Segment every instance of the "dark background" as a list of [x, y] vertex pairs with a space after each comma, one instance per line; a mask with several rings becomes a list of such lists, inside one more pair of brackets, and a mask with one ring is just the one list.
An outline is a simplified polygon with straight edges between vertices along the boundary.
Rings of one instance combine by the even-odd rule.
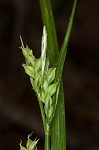
[[[31, 87], [28, 76], [24, 73], [24, 69], [22, 68], [22, 64], [24, 60], [23, 56], [19, 48], [21, 44], [19, 39], [19, 35], [21, 34], [25, 43], [27, 43], [37, 57], [40, 56], [40, 50], [42, 30], [42, 23], [40, 9], [38, 0], [0, 0], [0, 150], [19, 150], [19, 144], [21, 138], [25, 144], [27, 136], [29, 133], [33, 132], [33, 138], [37, 137], [40, 138], [38, 145], [38, 150], [43, 150], [43, 146], [44, 136], [41, 118], [38, 104], [34, 93]], [[67, 141], [67, 150], [99, 150], [99, 0], [82, 0], [78, 1], [76, 13], [71, 37], [69, 44], [67, 56], [65, 63], [63, 77], [64, 82], [65, 102], [66, 107]], [[56, 26], [59, 43], [60, 48], [65, 33], [73, 2], [68, 0], [52, 0], [52, 4], [53, 8]]]

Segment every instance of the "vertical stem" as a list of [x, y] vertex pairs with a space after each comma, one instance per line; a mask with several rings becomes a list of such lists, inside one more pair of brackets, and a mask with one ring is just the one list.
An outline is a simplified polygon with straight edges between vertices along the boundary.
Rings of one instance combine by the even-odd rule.
[[59, 97], [56, 110], [54, 118], [52, 124], [51, 140], [51, 150], [66, 150], [66, 129], [65, 114], [65, 110], [64, 99], [64, 95], [63, 86], [61, 82], [60, 87]]
[[44, 132], [46, 128], [45, 125], [45, 118], [44, 109], [41, 101], [39, 99], [39, 104], [41, 113], [43, 124], [44, 130]]
[[45, 138], [45, 150], [50, 150], [50, 128], [48, 124], [46, 123]]

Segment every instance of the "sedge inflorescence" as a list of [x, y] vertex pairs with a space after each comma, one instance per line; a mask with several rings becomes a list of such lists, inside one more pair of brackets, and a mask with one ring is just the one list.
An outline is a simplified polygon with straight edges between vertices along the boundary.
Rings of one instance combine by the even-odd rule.
[[[59, 83], [55, 81], [55, 76], [56, 68], [54, 67], [49, 67], [50, 65], [49, 61], [49, 57], [47, 57], [47, 35], [46, 28], [44, 25], [42, 38], [41, 51], [41, 57], [39, 58], [35, 58], [32, 51], [27, 45], [25, 48], [21, 37], [21, 41], [22, 45], [21, 47], [23, 55], [24, 55], [26, 64], [21, 65], [24, 67], [26, 73], [29, 75], [31, 84], [33, 88], [36, 93], [38, 100], [42, 102], [44, 106], [44, 110], [46, 117], [50, 118], [53, 112], [53, 98], [54, 94], [56, 98], [57, 99], [58, 99], [59, 87]], [[56, 99], [56, 103], [57, 101]]]
[[20, 143], [20, 150], [37, 150], [37, 147], [36, 146], [38, 142], [38, 140], [36, 138], [33, 142], [30, 138], [30, 136], [33, 134], [29, 134], [27, 139], [26, 146], [27, 147], [22, 146], [22, 140]]

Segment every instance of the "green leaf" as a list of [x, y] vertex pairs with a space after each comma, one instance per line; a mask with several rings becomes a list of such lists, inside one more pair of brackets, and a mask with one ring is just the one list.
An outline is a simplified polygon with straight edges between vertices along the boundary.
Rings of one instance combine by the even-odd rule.
[[30, 77], [34, 78], [34, 68], [25, 64], [21, 65], [24, 67], [25, 71]]
[[74, 0], [74, 2], [71, 14], [67, 29], [63, 43], [61, 48], [57, 63], [56, 70], [56, 80], [59, 80], [60, 81], [62, 76], [63, 68], [66, 56], [67, 52], [67, 49], [70, 37], [73, 23], [74, 16], [76, 8], [77, 0]]
[[50, 0], [39, 0], [41, 9], [42, 17], [43, 21], [43, 25], [47, 27], [46, 28], [48, 36], [47, 41], [48, 41], [47, 44], [48, 42], [47, 47], [48, 51], [47, 52], [50, 59], [50, 66], [52, 66], [56, 63], [58, 56], [58, 51], [59, 51], [57, 38], [56, 33], [54, 22], [54, 21], [51, 5]]
[[[66, 150], [66, 136], [65, 131], [66, 133], [65, 128], [65, 114], [63, 110], [64, 110], [64, 96], [62, 83], [60, 87], [59, 97], [57, 105], [57, 107], [53, 121], [52, 126], [52, 132], [51, 136], [52, 138], [51, 142], [52, 146], [52, 150]], [[57, 64], [56, 69], [56, 82], [57, 80], [59, 81], [61, 80], [63, 68], [64, 62], [66, 57], [67, 49], [68, 44], [69, 40], [72, 27], [74, 15], [76, 7], [77, 0], [74, 0], [73, 8], [72, 11], [71, 15], [67, 29], [67, 30], [64, 41], [62, 45], [62, 48], [61, 48]], [[58, 136], [57, 134], [58, 132]]]

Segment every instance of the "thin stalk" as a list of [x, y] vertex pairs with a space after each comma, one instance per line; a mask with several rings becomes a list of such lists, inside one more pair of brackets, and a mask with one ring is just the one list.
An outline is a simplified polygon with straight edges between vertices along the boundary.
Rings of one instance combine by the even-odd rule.
[[45, 135], [45, 150], [50, 150], [50, 129], [48, 125], [46, 126]]
[[46, 126], [45, 115], [43, 106], [42, 101], [38, 100], [39, 102], [40, 109], [42, 118], [43, 123], [44, 131], [46, 130]]
[[61, 82], [60, 87], [59, 97], [56, 109], [55, 116], [54, 116], [51, 128], [52, 128], [51, 137], [51, 150], [66, 150], [66, 129], [65, 114], [65, 109], [64, 98], [64, 94], [63, 85]]

